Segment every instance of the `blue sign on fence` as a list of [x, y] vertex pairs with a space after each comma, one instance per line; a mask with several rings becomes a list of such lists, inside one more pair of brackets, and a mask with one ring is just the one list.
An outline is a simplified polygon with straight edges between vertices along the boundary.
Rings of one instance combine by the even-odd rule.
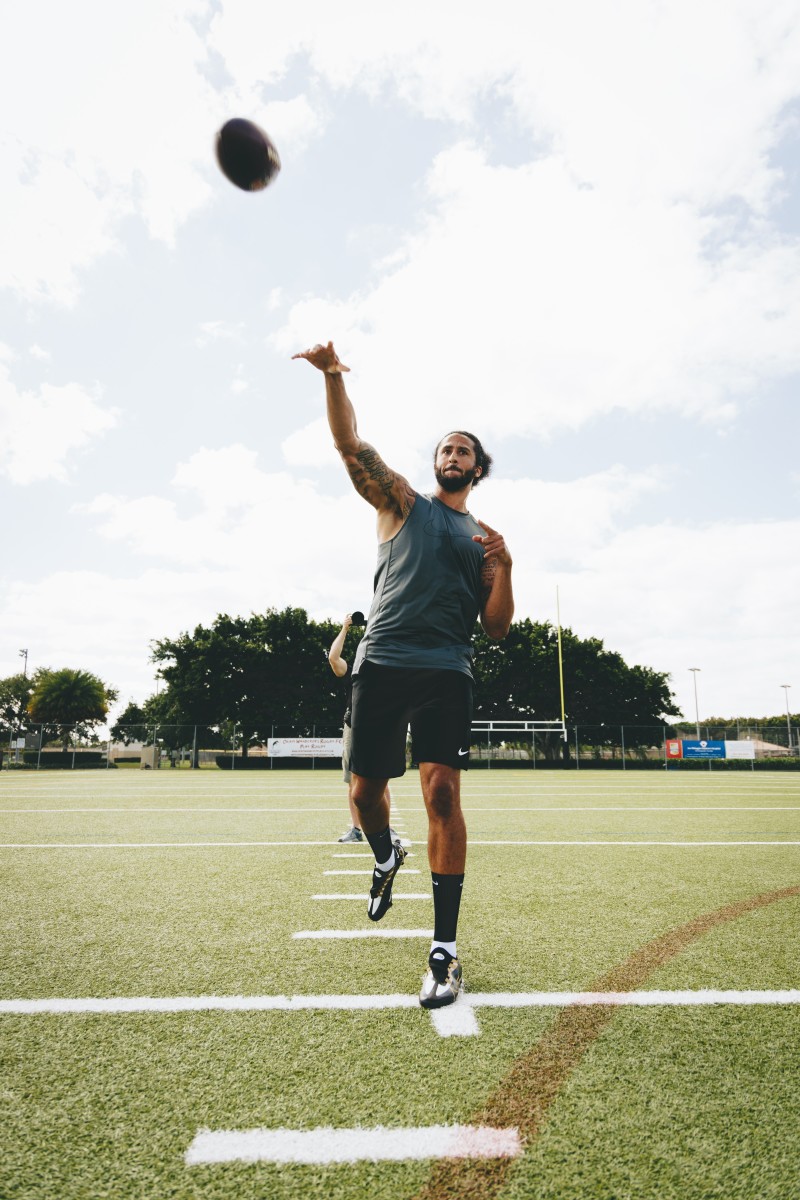
[[710, 759], [714, 758], [721, 759], [726, 757], [725, 741], [721, 740], [682, 740], [683, 759]]

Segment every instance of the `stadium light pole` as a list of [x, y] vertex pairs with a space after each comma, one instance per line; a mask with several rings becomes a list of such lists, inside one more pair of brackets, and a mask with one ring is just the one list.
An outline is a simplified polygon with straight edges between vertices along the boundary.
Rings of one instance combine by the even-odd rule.
[[790, 754], [792, 747], [790, 713], [788, 697], [788, 689], [792, 686], [789, 684], [779, 685], [784, 689], [785, 695], [787, 727], [787, 744]]
[[698, 668], [688, 668], [693, 674], [696, 717], [696, 735], [698, 742], [700, 739], [699, 713], [696, 674], [702, 669]]
[[27, 679], [27, 672], [28, 650], [27, 648], [19, 650], [19, 656], [23, 658], [23, 677]]

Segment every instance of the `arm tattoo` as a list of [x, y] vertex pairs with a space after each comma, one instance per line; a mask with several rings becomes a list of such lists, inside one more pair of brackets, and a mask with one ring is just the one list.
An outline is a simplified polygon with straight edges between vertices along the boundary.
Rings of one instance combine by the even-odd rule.
[[481, 582], [483, 597], [483, 605], [487, 601], [492, 590], [494, 579], [496, 573], [497, 563], [495, 558], [492, 558], [483, 564], [481, 571]]
[[347, 468], [354, 486], [361, 496], [373, 503], [376, 486], [390, 507], [406, 518], [412, 505], [408, 493], [400, 504], [394, 491], [398, 478], [395, 472], [388, 467], [374, 448], [365, 443], [355, 456], [355, 460], [347, 463]]

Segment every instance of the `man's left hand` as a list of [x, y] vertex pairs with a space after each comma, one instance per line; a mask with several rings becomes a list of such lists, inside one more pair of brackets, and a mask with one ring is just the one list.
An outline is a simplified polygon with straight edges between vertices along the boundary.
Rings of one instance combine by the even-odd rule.
[[485, 536], [473, 535], [472, 541], [483, 544], [485, 560], [492, 557], [498, 562], [508, 566], [512, 566], [512, 558], [502, 535], [482, 521], [478, 520], [478, 523], [485, 532]]

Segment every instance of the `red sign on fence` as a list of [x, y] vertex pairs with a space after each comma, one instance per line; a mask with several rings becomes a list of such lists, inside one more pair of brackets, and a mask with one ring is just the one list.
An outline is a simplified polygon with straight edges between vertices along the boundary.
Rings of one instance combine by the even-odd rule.
[[682, 759], [682, 741], [679, 739], [668, 739], [666, 742], [666, 753], [668, 759]]

